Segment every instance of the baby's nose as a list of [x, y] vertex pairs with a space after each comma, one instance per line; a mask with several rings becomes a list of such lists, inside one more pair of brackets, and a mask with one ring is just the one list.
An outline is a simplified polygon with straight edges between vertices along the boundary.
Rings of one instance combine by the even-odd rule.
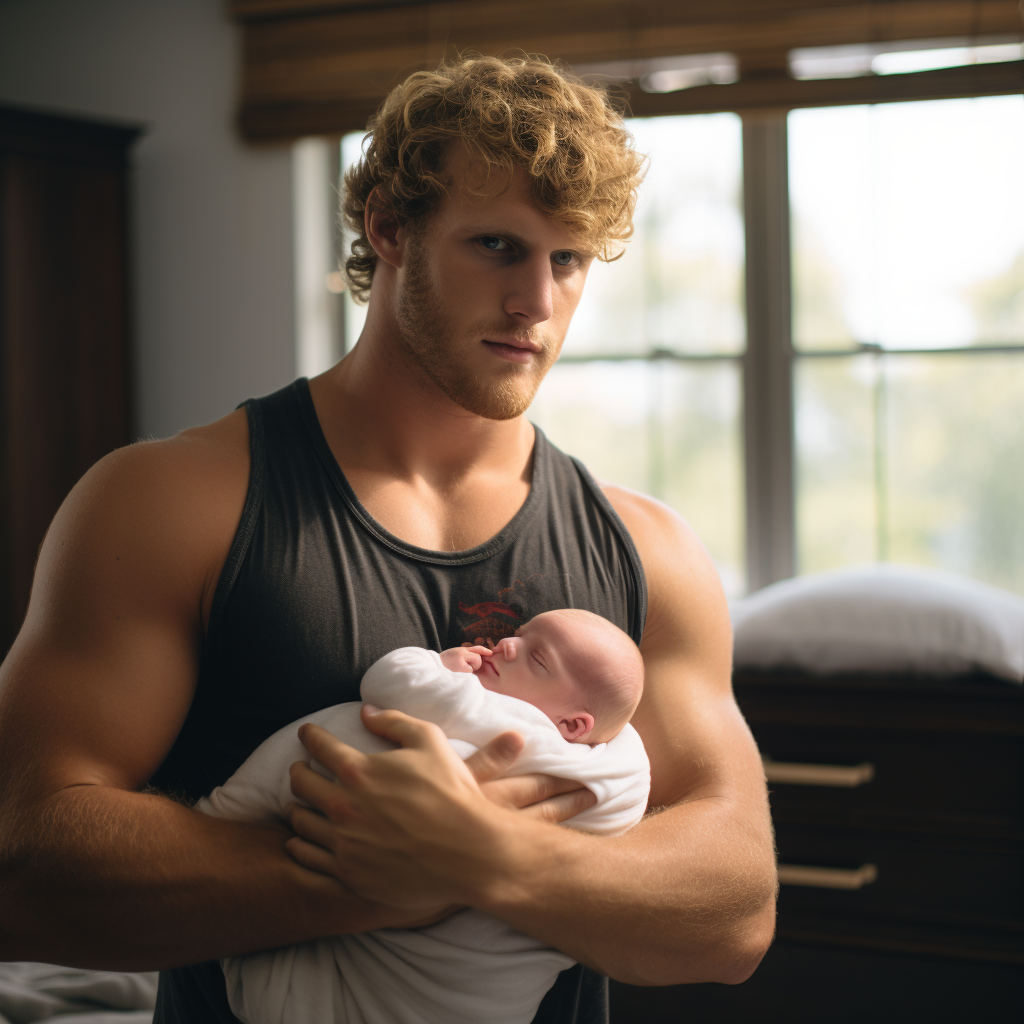
[[514, 660], [516, 656], [515, 638], [506, 637], [499, 642], [495, 649], [495, 653], [500, 655], [506, 661]]

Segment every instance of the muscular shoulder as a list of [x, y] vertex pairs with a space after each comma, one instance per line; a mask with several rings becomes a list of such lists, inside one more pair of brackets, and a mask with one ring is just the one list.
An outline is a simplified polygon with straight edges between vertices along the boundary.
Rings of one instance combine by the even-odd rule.
[[708, 552], [692, 528], [683, 517], [663, 503], [649, 496], [612, 484], [602, 483], [602, 489], [630, 532], [644, 568], [648, 586], [648, 614], [645, 629], [645, 641], [653, 642], [665, 637], [666, 642], [694, 642], [706, 633], [717, 644], [724, 642], [731, 645], [728, 622], [728, 610], [718, 573]]
[[231, 487], [233, 480], [247, 478], [249, 461], [248, 428], [244, 410], [238, 410], [213, 423], [188, 429], [166, 439], [140, 441], [110, 453], [98, 462], [84, 477], [79, 487], [87, 491], [97, 486], [117, 491], [124, 489], [145, 493], [150, 488], [161, 490], [166, 494], [198, 488], [218, 490]]
[[87, 573], [98, 579], [110, 576], [112, 585], [141, 574], [151, 577], [152, 586], [199, 608], [227, 553], [245, 501], [249, 468], [248, 428], [244, 411], [237, 411], [212, 424], [187, 430], [166, 440], [144, 441], [113, 451], [91, 468], [72, 490], [55, 517], [41, 551], [33, 598], [44, 598], [48, 583], [73, 583], [77, 575]]

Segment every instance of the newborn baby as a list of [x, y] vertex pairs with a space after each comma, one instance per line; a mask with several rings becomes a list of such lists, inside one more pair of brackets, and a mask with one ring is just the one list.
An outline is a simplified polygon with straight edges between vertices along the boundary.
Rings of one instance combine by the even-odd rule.
[[[463, 759], [499, 733], [512, 729], [522, 733], [526, 746], [508, 774], [544, 773], [579, 780], [596, 794], [598, 803], [565, 824], [600, 834], [621, 834], [643, 817], [649, 789], [649, 766], [641, 741], [628, 722], [641, 696], [644, 665], [630, 637], [606, 620], [586, 611], [567, 609], [540, 614], [493, 647], [460, 647], [439, 653], [404, 647], [381, 658], [363, 675], [361, 697], [381, 708], [394, 708], [438, 724]], [[231, 1010], [246, 1024], [295, 1024], [318, 1020], [362, 1024], [528, 1024], [560, 971], [574, 964], [571, 958], [519, 932], [492, 916], [469, 908], [431, 926], [415, 930], [390, 929], [331, 938], [223, 961]], [[309, 756], [297, 738], [297, 726], [311, 720], [367, 754], [395, 747], [367, 731], [359, 718], [359, 702], [327, 708], [282, 729], [265, 741], [229, 780], [196, 806], [204, 812], [242, 820], [273, 820], [292, 802], [288, 765]]]

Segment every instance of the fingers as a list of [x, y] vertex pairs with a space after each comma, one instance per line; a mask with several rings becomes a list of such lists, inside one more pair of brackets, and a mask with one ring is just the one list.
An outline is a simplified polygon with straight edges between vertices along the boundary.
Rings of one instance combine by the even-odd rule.
[[300, 836], [293, 836], [285, 845], [285, 849], [291, 858], [310, 870], [334, 876], [335, 870], [335, 858], [333, 854], [322, 846], [316, 843], [311, 843]]
[[490, 655], [492, 652], [488, 647], [477, 644], [463, 647], [468, 651], [480, 655]]
[[391, 710], [382, 710], [365, 703], [361, 711], [362, 722], [374, 734], [393, 741], [407, 748], [443, 747], [449, 749], [443, 733], [438, 726], [412, 717], [402, 712]]
[[482, 792], [493, 802], [503, 806], [519, 809], [525, 808], [566, 792], [582, 788], [577, 781], [539, 774], [529, 774], [507, 778], [498, 778], [481, 785]]
[[343, 743], [326, 730], [312, 723], [307, 723], [299, 728], [297, 736], [316, 761], [325, 766], [340, 778], [346, 778], [366, 763], [366, 755]]
[[299, 837], [293, 837], [285, 843], [286, 852], [300, 865], [310, 870], [323, 874], [333, 876], [334, 860], [331, 854], [320, 846], [310, 843]]
[[536, 819], [556, 824], [566, 821], [597, 803], [596, 795], [586, 788], [581, 788], [557, 795], [525, 808], [522, 812]]
[[[290, 767], [290, 784], [293, 795], [307, 804], [318, 809], [329, 818], [338, 822], [351, 813], [351, 806], [342, 789], [303, 762], [295, 762]], [[292, 812], [293, 828], [295, 812], [303, 808], [297, 808]]]
[[326, 849], [332, 849], [337, 836], [334, 826], [327, 817], [301, 805], [293, 805], [289, 815], [289, 820], [293, 830], [300, 838]]
[[524, 741], [522, 736], [515, 732], [505, 732], [494, 738], [466, 759], [465, 763], [479, 784], [500, 778], [514, 762], [523, 749]]
[[473, 672], [480, 667], [482, 654], [489, 654], [488, 649], [465, 644], [461, 647], [451, 648], [441, 652], [439, 656], [443, 666], [453, 672]]

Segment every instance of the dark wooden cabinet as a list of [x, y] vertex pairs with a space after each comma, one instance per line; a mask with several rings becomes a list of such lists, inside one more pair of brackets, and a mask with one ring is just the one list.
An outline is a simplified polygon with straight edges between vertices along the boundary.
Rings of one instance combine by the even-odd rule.
[[49, 523], [64, 497], [88, 467], [109, 451], [132, 440], [127, 201], [127, 153], [139, 130], [0, 107], [0, 658], [6, 652], [23, 619], [38, 549]]
[[736, 695], [766, 760], [782, 878], [828, 884], [783, 884], [780, 892], [777, 941], [754, 976], [741, 986], [701, 985], [648, 989], [612, 984], [614, 1022], [740, 1021], [819, 1022], [909, 1020], [994, 1022], [1018, 1020], [1024, 996], [1024, 692], [1021, 687], [988, 679], [825, 678], [775, 673], [736, 674]]

